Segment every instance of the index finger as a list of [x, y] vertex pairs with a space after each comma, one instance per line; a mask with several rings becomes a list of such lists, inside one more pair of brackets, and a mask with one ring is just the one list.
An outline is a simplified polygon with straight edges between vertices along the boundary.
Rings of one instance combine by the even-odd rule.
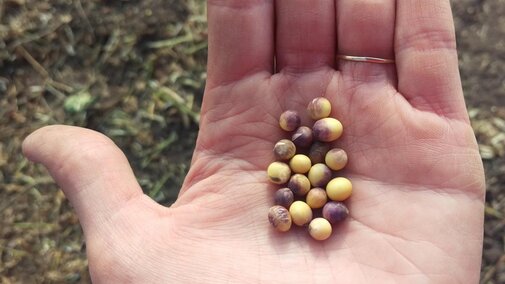
[[273, 0], [208, 0], [208, 70], [207, 87], [211, 88], [215, 86], [235, 81], [257, 72], [272, 72], [273, 67], [274, 17], [274, 8]]

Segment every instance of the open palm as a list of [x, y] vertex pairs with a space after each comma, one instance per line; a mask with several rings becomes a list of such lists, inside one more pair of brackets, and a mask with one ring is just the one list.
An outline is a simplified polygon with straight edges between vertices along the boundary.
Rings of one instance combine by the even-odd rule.
[[[209, 52], [208, 81], [203, 105], [201, 127], [191, 168], [176, 203], [170, 208], [162, 207], [143, 195], [124, 156], [112, 142], [100, 134], [80, 128], [57, 126], [43, 128], [27, 138], [23, 148], [28, 157], [47, 166], [76, 209], [85, 232], [90, 270], [94, 281], [114, 283], [259, 283], [477, 283], [481, 257], [484, 187], [482, 165], [465, 109], [457, 67], [454, 34], [449, 1], [433, 0], [372, 1], [368, 0], [281, 0], [275, 1], [259, 0], [209, 0]], [[327, 97], [333, 104], [332, 115], [344, 124], [344, 134], [335, 145], [347, 150], [350, 162], [342, 174], [353, 180], [354, 193], [348, 202], [351, 213], [347, 220], [334, 228], [333, 237], [323, 242], [313, 241], [301, 227], [284, 234], [272, 230], [266, 217], [275, 187], [267, 182], [265, 169], [273, 159], [272, 146], [285, 135], [278, 127], [278, 116], [286, 109], [303, 110], [311, 99], [319, 96]], [[397, 59], [395, 64], [381, 64], [335, 61], [336, 53]], [[302, 117], [302, 124], [310, 125], [309, 117]]]

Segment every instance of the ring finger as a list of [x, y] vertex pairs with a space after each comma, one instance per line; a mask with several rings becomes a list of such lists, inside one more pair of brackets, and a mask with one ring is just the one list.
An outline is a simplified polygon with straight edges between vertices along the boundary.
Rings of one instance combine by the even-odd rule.
[[[337, 54], [344, 55], [375, 57], [389, 59], [394, 57], [395, 4], [395, 0], [339, 0], [337, 3], [337, 25], [338, 41]], [[341, 59], [338, 61], [339, 69], [344, 73], [350, 73], [360, 81], [365, 76], [367, 80], [374, 79], [392, 79], [396, 78], [396, 72], [394, 68], [394, 64], [384, 64], [360, 62], [355, 62]]]

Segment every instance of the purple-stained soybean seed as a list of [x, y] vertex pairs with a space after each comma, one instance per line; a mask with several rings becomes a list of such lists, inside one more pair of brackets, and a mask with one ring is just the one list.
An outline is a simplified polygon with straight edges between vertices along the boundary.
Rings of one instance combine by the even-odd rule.
[[301, 120], [299, 115], [296, 111], [290, 110], [286, 110], [288, 111], [283, 112], [280, 117], [279, 120], [279, 125], [283, 130], [288, 131], [293, 131], [297, 129], [300, 125], [301, 124]]
[[347, 207], [341, 202], [329, 201], [331, 202], [327, 202], [323, 208], [322, 213], [324, 218], [328, 220], [330, 223], [334, 224], [345, 219], [349, 215], [349, 211]]
[[296, 174], [292, 176], [291, 177], [288, 183], [288, 188], [292, 190], [295, 195], [299, 196], [303, 196], [307, 194], [311, 187], [311, 185], [309, 180], [305, 175], [301, 174]]
[[334, 141], [339, 138], [342, 134], [343, 130], [343, 126], [337, 119], [331, 118], [322, 118], [324, 119], [317, 120], [314, 124], [312, 129], [314, 138], [319, 141], [326, 142], [330, 142]]
[[294, 199], [294, 195], [290, 188], [281, 188], [276, 191], [274, 197], [274, 201], [276, 205], [279, 205], [284, 207], [287, 208], [293, 203]]
[[288, 160], [292, 158], [296, 153], [296, 147], [294, 143], [290, 140], [286, 139], [282, 139], [276, 143], [273, 150], [275, 158], [278, 160]]
[[315, 141], [311, 146], [309, 152], [309, 157], [312, 163], [312, 164], [323, 163], [325, 162], [325, 157], [330, 148], [330, 146], [326, 143], [318, 141]]
[[312, 144], [313, 138], [312, 130], [309, 127], [305, 126], [300, 126], [292, 136], [292, 139], [291, 139], [296, 146], [301, 147], [303, 148], [308, 147]]
[[331, 111], [331, 104], [329, 100], [323, 97], [317, 97], [319, 98], [314, 98], [308, 105], [307, 110], [310, 117], [315, 120], [327, 117], [330, 115]]
[[314, 165], [313, 165], [309, 171], [308, 176], [310, 182], [313, 188], [314, 187], [320, 187], [324, 188], [326, 185], [330, 180], [332, 176], [332, 172], [325, 164], [319, 163]]

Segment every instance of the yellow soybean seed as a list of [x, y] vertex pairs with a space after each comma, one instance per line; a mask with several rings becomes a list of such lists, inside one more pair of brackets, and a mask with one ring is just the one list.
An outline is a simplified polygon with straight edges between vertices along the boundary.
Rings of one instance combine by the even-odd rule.
[[312, 219], [312, 209], [305, 202], [301, 201], [294, 201], [296, 202], [292, 203], [289, 209], [289, 212], [291, 216], [292, 220], [293, 223], [299, 226], [302, 226], [309, 223]]
[[285, 163], [281, 162], [272, 162], [268, 167], [267, 171], [268, 177], [270, 181], [276, 184], [282, 184], [287, 183], [291, 176], [291, 170], [289, 166]]
[[327, 186], [326, 187], [326, 192], [329, 198], [330, 199], [336, 201], [343, 201], [350, 197], [352, 193], [352, 184], [349, 179], [342, 177], [337, 177], [328, 182]]
[[301, 154], [296, 154], [298, 155], [293, 156], [290, 161], [289, 164], [293, 172], [301, 174], [307, 173], [310, 169], [312, 165], [309, 157], [305, 155]]
[[319, 97], [314, 99], [309, 103], [307, 108], [309, 116], [313, 119], [316, 120], [323, 118], [325, 118], [329, 116], [331, 112], [331, 104], [329, 100], [323, 97]]
[[332, 227], [331, 225], [326, 219], [322, 218], [314, 218], [310, 223], [308, 229], [310, 236], [316, 240], [320, 241], [328, 239], [331, 235], [332, 231]]
[[332, 118], [323, 118], [318, 120], [314, 123], [312, 131], [313, 131], [313, 136], [316, 140], [324, 142], [331, 142], [337, 140], [341, 136], [343, 131], [343, 127], [340, 121], [336, 119]]
[[331, 150], [325, 155], [325, 162], [328, 167], [335, 171], [343, 169], [346, 166], [348, 159], [346, 152], [343, 149], [335, 148]]
[[309, 171], [308, 176], [308, 178], [313, 187], [325, 187], [328, 182], [331, 178], [332, 173], [330, 169], [324, 164], [320, 163], [313, 165]]
[[327, 200], [327, 195], [325, 190], [321, 188], [312, 188], [308, 193], [306, 197], [306, 202], [312, 209], [316, 209], [321, 208], [326, 204]]

